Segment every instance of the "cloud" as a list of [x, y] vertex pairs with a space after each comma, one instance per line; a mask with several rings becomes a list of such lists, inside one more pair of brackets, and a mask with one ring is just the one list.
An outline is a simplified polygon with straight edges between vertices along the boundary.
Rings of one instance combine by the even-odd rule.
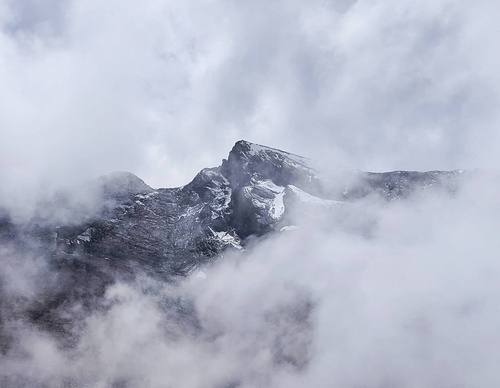
[[[84, 1], [52, 2], [43, 7], [34, 1], [0, 2], [0, 164], [0, 196], [2, 205], [24, 207], [37, 202], [42, 193], [116, 170], [131, 170], [153, 187], [185, 184], [203, 167], [219, 164], [236, 139], [242, 138], [313, 157], [328, 165], [371, 170], [496, 167], [498, 160], [498, 60], [496, 5], [492, 2], [386, 0], [254, 2], [150, 0], [138, 3]], [[103, 307], [85, 319], [75, 347], [65, 350], [55, 339], [14, 318], [5, 330], [16, 339], [13, 349], [3, 355], [0, 370], [6, 383], [118, 386], [326, 386], [498, 386], [496, 332], [500, 322], [497, 307], [499, 190], [497, 181], [486, 175], [475, 178], [456, 199], [425, 197], [384, 207], [367, 202], [333, 219], [320, 231], [306, 227], [270, 239], [241, 257], [226, 257], [217, 267], [206, 269], [207, 281], [187, 280], [177, 288], [121, 284], [109, 289]], [[3, 280], [3, 292], [33, 299], [29, 285], [42, 266], [22, 277], [13, 263], [25, 257], [2, 249], [10, 281]], [[175, 308], [164, 307], [173, 300], [195, 316], [187, 323]]]
[[497, 258], [499, 246], [496, 236], [500, 207], [497, 199], [500, 188], [498, 178], [487, 174], [474, 176], [456, 196], [430, 194], [383, 206], [369, 199], [362, 207], [372, 229], [370, 236], [360, 232], [366, 219], [355, 217], [359, 209], [353, 206], [353, 220], [361, 228], [343, 228], [343, 212], [334, 212], [322, 222], [312, 226], [296, 220], [300, 228], [269, 237], [243, 254], [228, 255], [212, 266], [203, 269], [206, 278], [194, 275], [177, 285], [164, 285], [143, 278], [136, 284], [118, 283], [108, 289], [102, 307], [96, 310], [79, 325], [77, 341], [72, 347], [61, 347], [55, 339], [28, 326], [19, 324], [11, 334], [18, 338], [13, 349], [3, 356], [1, 371], [6, 384], [34, 381], [79, 386], [144, 386], [148, 387], [253, 386], [293, 387], [335, 385], [347, 387], [370, 386], [496, 386], [500, 380], [493, 360], [499, 355], [495, 340], [500, 317], [496, 307], [500, 291], [497, 280], [500, 270]]
[[26, 0], [2, 3], [0, 44], [3, 59], [0, 64], [2, 115], [2, 182], [4, 202], [23, 194], [80, 179], [88, 179], [116, 170], [132, 170], [154, 187], [186, 184], [202, 166], [218, 165], [235, 141], [242, 138], [322, 159], [335, 165], [372, 170], [411, 169], [442, 169], [488, 167], [496, 165], [497, 131], [498, 50], [491, 38], [496, 30], [495, 5], [484, 0], [477, 3], [437, 1], [412, 2], [408, 1], [256, 2], [242, 4], [225, 1], [202, 1], [186, 4], [164, 0], [152, 0], [138, 4], [107, 3], [82, 1], [40, 3]]

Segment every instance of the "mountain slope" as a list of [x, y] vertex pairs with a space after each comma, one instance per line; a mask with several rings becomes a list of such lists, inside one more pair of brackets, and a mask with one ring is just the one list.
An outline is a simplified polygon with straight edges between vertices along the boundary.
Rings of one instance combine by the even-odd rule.
[[[203, 169], [189, 184], [179, 188], [166, 188], [154, 190], [133, 174], [120, 172], [99, 178], [83, 191], [92, 194], [94, 206], [91, 211], [83, 211], [63, 195], [46, 204], [30, 222], [20, 225], [13, 222], [6, 212], [0, 219], [0, 241], [3, 246], [13, 247], [27, 254], [35, 255], [50, 263], [41, 293], [36, 302], [16, 300], [16, 311], [22, 311], [34, 322], [52, 331], [70, 332], [76, 319], [66, 319], [66, 308], [76, 303], [82, 306], [82, 313], [95, 307], [108, 286], [118, 279], [131, 279], [144, 274], [160, 280], [175, 281], [176, 277], [187, 275], [200, 266], [209, 264], [228, 250], [244, 250], [248, 242], [272, 232], [286, 231], [295, 226], [296, 214], [308, 215], [317, 212], [333, 216], [340, 210], [363, 198], [371, 197], [387, 201], [403, 199], [421, 191], [444, 190], [453, 193], [459, 187], [462, 171], [442, 172], [406, 172], [372, 173], [350, 172], [342, 175], [343, 179], [332, 181], [325, 178], [314, 168], [311, 160], [279, 150], [239, 140], [219, 167]], [[50, 219], [55, 210], [64, 217]], [[3, 303], [15, 303], [7, 297], [2, 296]]]

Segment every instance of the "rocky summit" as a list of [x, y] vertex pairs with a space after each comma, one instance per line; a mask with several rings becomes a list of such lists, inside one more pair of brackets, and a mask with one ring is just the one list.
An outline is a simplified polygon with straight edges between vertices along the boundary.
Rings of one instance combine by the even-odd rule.
[[297, 214], [310, 214], [318, 211], [322, 214], [335, 214], [363, 199], [370, 198], [379, 201], [403, 200], [420, 192], [445, 191], [453, 194], [459, 186], [463, 171], [455, 171], [366, 173], [351, 171], [338, 174], [323, 174], [310, 159], [245, 141], [238, 141], [219, 167], [202, 169], [190, 183], [182, 187], [153, 189], [132, 173], [116, 172], [98, 179], [82, 188], [80, 200], [63, 193], [41, 204], [39, 210], [31, 220], [21, 223], [13, 221], [6, 210], [0, 214], [0, 242], [4, 251], [23, 252], [48, 264], [39, 298], [23, 302], [2, 295], [2, 304], [16, 307], [2, 309], [4, 316], [0, 318], [0, 326], [17, 314], [26, 315], [33, 323], [64, 333], [73, 322], [62, 311], [76, 301], [84, 308], [90, 309], [116, 279], [132, 279], [143, 274], [161, 281], [172, 282], [189, 274], [202, 265], [208, 265], [230, 251], [244, 251], [247, 244], [271, 233], [285, 232], [296, 227]]

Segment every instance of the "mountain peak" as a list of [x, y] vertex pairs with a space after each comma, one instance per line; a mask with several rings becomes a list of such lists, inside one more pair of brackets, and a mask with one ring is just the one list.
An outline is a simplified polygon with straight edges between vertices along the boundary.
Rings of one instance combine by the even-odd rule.
[[257, 156], [257, 155], [261, 157], [265, 156], [272, 157], [280, 156], [282, 158], [287, 158], [293, 160], [298, 163], [305, 165], [310, 165], [312, 161], [305, 157], [301, 156], [288, 152], [275, 148], [254, 143], [244, 140], [240, 140], [236, 142], [231, 151], [230, 154], [243, 154], [247, 156]]
[[[354, 173], [333, 181], [316, 173], [309, 159], [276, 149], [241, 140], [237, 142], [221, 166], [203, 169], [190, 183], [181, 188], [165, 188], [154, 190], [132, 173], [116, 172], [99, 178], [83, 189], [74, 202], [63, 197], [41, 207], [40, 215], [51, 214], [50, 221], [17, 224], [0, 211], [0, 243], [23, 248], [23, 253], [33, 249], [33, 257], [45, 256], [57, 273], [57, 286], [24, 308], [24, 315], [41, 328], [68, 336], [77, 332], [79, 319], [73, 306], [101, 309], [100, 299], [116, 279], [125, 280], [146, 274], [158, 280], [173, 281], [217, 260], [226, 252], [243, 250], [254, 238], [303, 226], [314, 228], [317, 220], [337, 220], [340, 227], [354, 230], [364, 236], [372, 233], [373, 224], [370, 219], [358, 226], [359, 206], [354, 204], [360, 199], [402, 200], [416, 193], [456, 193], [463, 176], [462, 172], [421, 172]], [[16, 297], [10, 306], [3, 296], [4, 288], [0, 286], [0, 305], [7, 306], [1, 311], [20, 311]], [[0, 349], [4, 338], [0, 315]], [[184, 308], [178, 308], [184, 314], [188, 314]]]
[[111, 173], [100, 177], [94, 181], [94, 185], [101, 190], [102, 190], [105, 195], [120, 196], [125, 196], [148, 193], [154, 190], [144, 182], [144, 181], [132, 173], [124, 171], [115, 171]]
[[227, 177], [232, 184], [238, 186], [245, 185], [252, 179], [269, 179], [277, 185], [284, 186], [291, 184], [299, 186], [310, 186], [313, 182], [318, 183], [318, 178], [313, 167], [310, 159], [277, 149], [249, 142], [250, 141], [240, 140], [234, 146], [230, 152], [227, 160], [224, 160], [221, 169], [222, 173]]

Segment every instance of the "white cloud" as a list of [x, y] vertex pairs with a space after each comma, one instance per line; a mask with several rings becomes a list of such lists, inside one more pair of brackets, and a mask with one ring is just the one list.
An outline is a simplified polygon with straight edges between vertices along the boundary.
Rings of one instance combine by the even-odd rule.
[[[408, 202], [379, 206], [375, 203], [364, 204], [365, 218], [353, 217], [360, 228], [343, 228], [344, 211], [325, 219], [325, 229], [318, 224], [311, 230], [307, 226], [272, 237], [253, 248], [244, 255], [227, 256], [216, 265], [205, 269], [206, 279], [188, 279], [178, 287], [147, 282], [133, 285], [116, 284], [107, 291], [104, 307], [86, 319], [75, 347], [63, 350], [48, 336], [21, 326], [13, 333], [20, 339], [2, 360], [0, 371], [13, 382], [17, 376], [55, 385], [64, 381], [106, 387], [121, 383], [149, 387], [178, 386], [186, 387], [219, 386], [233, 382], [242, 387], [262, 386], [293, 387], [335, 385], [346, 387], [368, 386], [463, 387], [476, 386], [495, 387], [500, 379], [495, 362], [499, 352], [496, 340], [500, 316], [496, 308], [500, 290], [497, 280], [500, 273], [497, 254], [500, 247], [496, 234], [499, 216], [498, 179], [483, 175], [472, 179], [457, 197], [425, 195]], [[356, 231], [364, 228], [367, 218], [371, 219], [369, 237]]]
[[374, 170], [492, 167], [497, 161], [497, 131], [498, 50], [493, 38], [496, 28], [494, 3], [389, 1], [325, 2], [270, 2], [234, 3], [222, 1], [180, 3], [166, 0], [155, 0], [134, 4], [74, 1], [69, 3], [53, 2], [42, 5], [33, 1], [3, 2], [0, 71], [2, 111], [2, 166], [3, 197], [51, 181], [58, 184], [81, 177], [90, 178], [115, 170], [132, 170], [154, 186], [172, 186], [188, 182], [201, 167], [218, 164], [236, 140], [243, 138], [326, 160], [341, 166]]

